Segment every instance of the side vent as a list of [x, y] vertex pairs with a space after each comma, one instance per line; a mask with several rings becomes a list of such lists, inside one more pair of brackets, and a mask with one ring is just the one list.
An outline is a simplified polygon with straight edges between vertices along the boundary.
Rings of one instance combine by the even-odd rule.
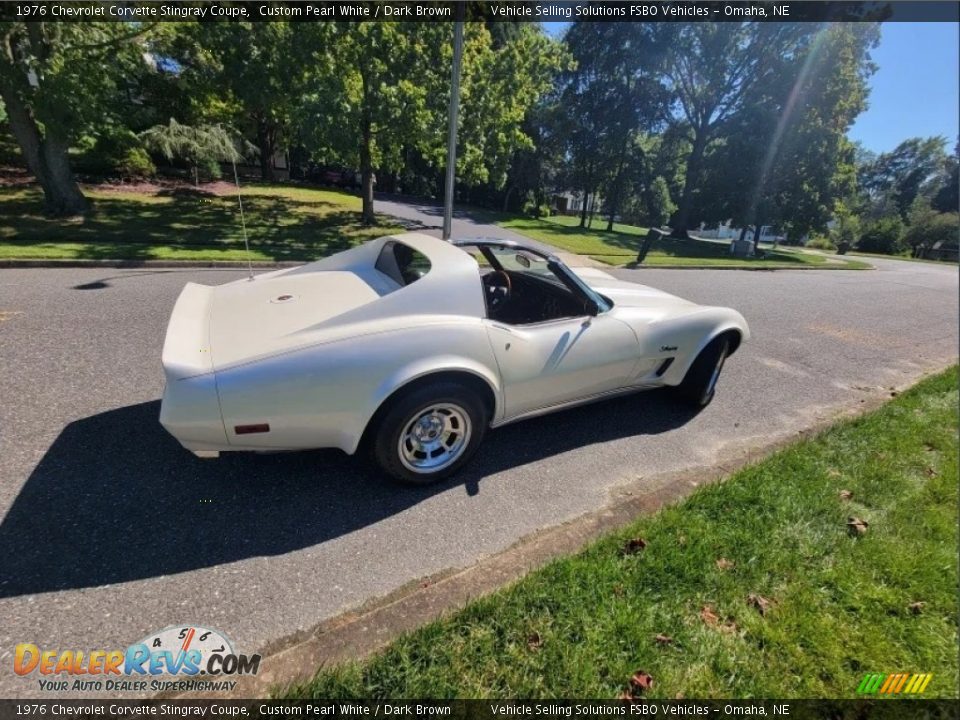
[[234, 430], [237, 435], [262, 433], [266, 433], [270, 431], [270, 426], [266, 422], [261, 424], [239, 425], [235, 426]]
[[674, 358], [671, 357], [664, 360], [660, 365], [654, 374], [658, 377], [661, 377], [674, 362]]

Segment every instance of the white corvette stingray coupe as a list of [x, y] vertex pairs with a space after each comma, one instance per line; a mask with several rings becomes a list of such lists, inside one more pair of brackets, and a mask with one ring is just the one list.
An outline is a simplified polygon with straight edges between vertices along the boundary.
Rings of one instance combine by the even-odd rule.
[[215, 457], [222, 451], [269, 451], [335, 447], [351, 454], [364, 447], [386, 473], [408, 483], [425, 484], [448, 476], [467, 463], [488, 428], [623, 393], [672, 385], [680, 400], [702, 408], [711, 401], [723, 363], [750, 334], [744, 318], [733, 309], [700, 306], [652, 288], [620, 280], [594, 268], [572, 270], [556, 258], [512, 242], [485, 239], [449, 243], [420, 233], [384, 237], [302, 267], [279, 270], [215, 287], [188, 283], [177, 300], [168, 328], [162, 358], [167, 381], [159, 421], [185, 447], [202, 457]]

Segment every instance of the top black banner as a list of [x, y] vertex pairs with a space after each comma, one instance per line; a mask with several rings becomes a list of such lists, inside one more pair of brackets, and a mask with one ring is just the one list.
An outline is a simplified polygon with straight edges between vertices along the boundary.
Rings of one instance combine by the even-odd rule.
[[0, 4], [0, 19], [27, 21], [101, 21], [142, 22], [195, 20], [210, 21], [425, 21], [452, 21], [461, 19], [471, 22], [563, 22], [584, 21], [607, 22], [735, 22], [750, 21], [783, 22], [960, 22], [960, 3], [917, 0], [897, 0], [890, 2], [829, 2], [814, 0], [798, 0], [791, 2], [725, 2], [690, 0], [681, 2], [594, 2], [561, 0], [554, 2], [505, 2], [501, 1], [433, 2], [426, 0], [358, 0], [266, 2], [262, 1], [128, 2], [118, 0], [101, 2], [63, 0], [59, 1], [39, 0], [35, 2], [7, 2]]

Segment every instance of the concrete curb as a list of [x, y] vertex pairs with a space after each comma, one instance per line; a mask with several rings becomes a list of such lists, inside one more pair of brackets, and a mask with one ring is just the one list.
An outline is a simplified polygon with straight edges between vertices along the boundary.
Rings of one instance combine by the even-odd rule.
[[[218, 269], [246, 269], [249, 264], [244, 261], [220, 261], [216, 260], [204, 261], [145, 260], [77, 259], [54, 260], [32, 259], [0, 259], [0, 269], [33, 268], [114, 268], [125, 269], [148, 268], [195, 268]], [[269, 262], [257, 261], [250, 263], [255, 270], [267, 270], [300, 266], [311, 261], [305, 260], [300, 262], [290, 261]]]
[[877, 270], [872, 264], [865, 268], [852, 268], [841, 265], [808, 265], [776, 267], [757, 267], [720, 265], [716, 266], [704, 265], [638, 265], [634, 263], [628, 263], [624, 265], [609, 265], [608, 267], [619, 269], [642, 270], [659, 270], [663, 269], [676, 270], [716, 270], [762, 272], [773, 272], [799, 270], [803, 271], [836, 270], [860, 271], [867, 270]]

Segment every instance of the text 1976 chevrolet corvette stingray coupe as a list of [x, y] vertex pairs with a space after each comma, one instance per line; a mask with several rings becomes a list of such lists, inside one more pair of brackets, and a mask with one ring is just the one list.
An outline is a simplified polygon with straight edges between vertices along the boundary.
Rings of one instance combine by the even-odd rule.
[[423, 485], [456, 472], [474, 454], [487, 428], [622, 393], [672, 385], [679, 399], [701, 408], [711, 401], [722, 365], [750, 333], [742, 316], [732, 309], [700, 306], [654, 289], [624, 281], [594, 268], [571, 270], [557, 258], [509, 241], [478, 239], [449, 243], [423, 234], [407, 233], [377, 239], [317, 262], [212, 287], [188, 282], [177, 300], [167, 332], [162, 359], [167, 381], [159, 421], [183, 446], [200, 456], [215, 457], [222, 451], [267, 451], [333, 447], [351, 454], [366, 447], [383, 470], [399, 480]]

